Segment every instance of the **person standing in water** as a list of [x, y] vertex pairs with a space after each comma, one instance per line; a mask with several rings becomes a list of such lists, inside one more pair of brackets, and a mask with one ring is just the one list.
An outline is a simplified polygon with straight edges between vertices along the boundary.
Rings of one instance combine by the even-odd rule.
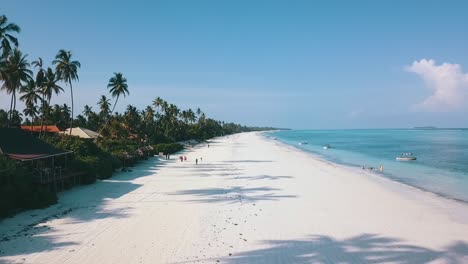
[[196, 166], [198, 163], [198, 158], [196, 158], [196, 161], [195, 159], [196, 162]]

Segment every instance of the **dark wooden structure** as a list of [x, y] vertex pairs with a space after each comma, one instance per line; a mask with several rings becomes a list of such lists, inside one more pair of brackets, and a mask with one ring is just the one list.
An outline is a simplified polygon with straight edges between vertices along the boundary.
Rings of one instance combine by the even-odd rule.
[[23, 130], [15, 128], [0, 128], [0, 154], [17, 161], [22, 162], [27, 162], [34, 180], [39, 184], [45, 185], [57, 192], [65, 187], [79, 183], [79, 174], [71, 173], [67, 170], [67, 163], [68, 155], [72, 153], [71, 151], [66, 151], [58, 149]]

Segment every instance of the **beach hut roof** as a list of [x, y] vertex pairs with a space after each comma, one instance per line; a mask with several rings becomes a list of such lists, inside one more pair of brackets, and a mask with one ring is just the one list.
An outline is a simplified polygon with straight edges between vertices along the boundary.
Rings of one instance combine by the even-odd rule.
[[13, 128], [0, 128], [0, 153], [10, 158], [23, 161], [40, 159], [67, 154], [72, 152], [58, 149], [51, 145], [43, 141], [32, 135], [28, 132], [21, 129]]
[[53, 125], [49, 125], [39, 126], [41, 125], [34, 126], [26, 125], [22, 125], [21, 128], [23, 130], [33, 132], [40, 132], [41, 130], [41, 126], [43, 132], [54, 133], [59, 133], [60, 131], [60, 130], [57, 126]]
[[[95, 139], [100, 135], [96, 132], [82, 127], [73, 127], [71, 135], [73, 136], [77, 136], [81, 138]], [[68, 135], [69, 135], [70, 131], [70, 127], [63, 132], [63, 134]]]

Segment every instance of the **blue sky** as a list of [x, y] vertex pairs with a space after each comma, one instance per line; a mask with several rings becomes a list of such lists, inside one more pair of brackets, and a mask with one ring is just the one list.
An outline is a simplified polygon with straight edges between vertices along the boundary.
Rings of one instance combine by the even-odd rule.
[[[202, 1], [96, 1], [2, 1], [0, 12], [21, 26], [20, 47], [32, 60], [40, 56], [49, 64], [59, 49], [70, 49], [81, 63], [80, 82], [75, 85], [76, 112], [81, 112], [84, 104], [95, 106], [99, 96], [107, 93], [106, 85], [113, 72], [123, 72], [129, 83], [130, 95], [116, 107], [122, 111], [128, 103], [143, 108], [158, 96], [184, 107], [201, 107], [208, 115], [218, 119], [252, 125], [266, 125], [295, 128], [376, 128], [433, 125], [443, 127], [466, 127], [468, 107], [468, 65], [468, 1]], [[0, 108], [9, 107], [7, 94], [1, 93]], [[52, 100], [58, 103], [69, 102], [69, 93]]]

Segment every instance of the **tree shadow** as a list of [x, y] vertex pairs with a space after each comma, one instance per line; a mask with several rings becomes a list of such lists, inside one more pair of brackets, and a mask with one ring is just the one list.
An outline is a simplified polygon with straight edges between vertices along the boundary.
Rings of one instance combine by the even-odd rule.
[[222, 259], [222, 263], [235, 263], [239, 264], [248, 263], [360, 263], [398, 263], [402, 264], [425, 263], [434, 261], [455, 264], [467, 263], [468, 259], [468, 244], [464, 242], [458, 241], [451, 244], [441, 250], [436, 250], [419, 246], [408, 244], [399, 239], [372, 234], [363, 234], [347, 239], [339, 240], [329, 236], [314, 235], [302, 240], [271, 240], [262, 242], [270, 247], [262, 249], [247, 251], [235, 254], [233, 256]]
[[79, 186], [59, 194], [59, 203], [45, 209], [32, 210], [23, 212], [11, 218], [3, 220], [0, 229], [0, 263], [6, 259], [5, 257], [12, 258], [18, 255], [25, 255], [38, 252], [50, 251], [61, 248], [75, 245], [76, 243], [67, 240], [67, 234], [62, 234], [53, 227], [53, 222], [58, 220], [62, 221], [66, 219], [66, 223], [62, 223], [59, 225], [69, 225], [78, 224], [102, 219], [130, 217], [133, 208], [129, 205], [125, 206], [117, 205], [113, 200], [120, 198], [134, 191], [143, 185], [133, 182], [137, 178], [153, 175], [159, 168], [161, 164], [155, 164], [154, 160], [145, 161], [134, 167], [132, 172], [127, 172], [117, 173], [112, 177], [108, 179], [96, 182], [95, 184]]
[[[275, 193], [275, 191], [279, 191], [281, 189], [267, 187], [263, 187], [247, 188], [239, 186], [227, 188], [215, 188], [197, 189], [185, 190], [173, 193], [169, 193], [169, 195], [186, 196], [190, 197], [189, 201], [193, 202], [206, 203], [228, 203], [266, 201], [273, 201], [282, 199], [287, 198], [295, 198], [298, 196], [292, 195], [280, 195]], [[195, 197], [195, 200], [190, 198]]]
[[254, 180], [272, 180], [285, 179], [289, 179], [294, 177], [292, 176], [281, 176], [263, 175], [258, 175], [256, 176], [238, 176], [233, 178], [233, 179], [237, 179]]
[[274, 162], [271, 160], [227, 160], [222, 162], [226, 163], [265, 163]]

